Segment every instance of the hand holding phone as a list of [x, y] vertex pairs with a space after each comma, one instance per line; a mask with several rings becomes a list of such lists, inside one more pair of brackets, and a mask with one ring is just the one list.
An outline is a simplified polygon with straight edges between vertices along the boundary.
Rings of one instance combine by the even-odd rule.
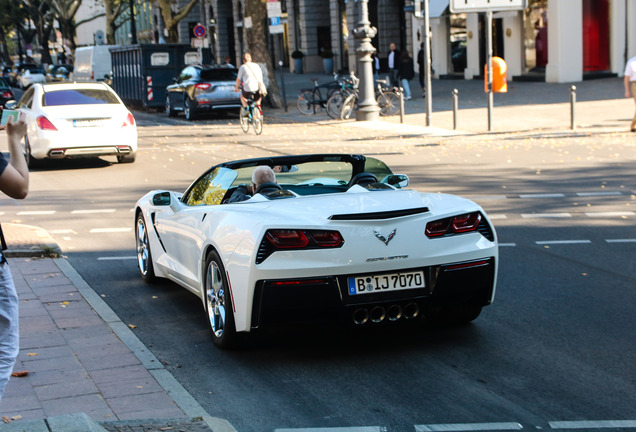
[[13, 118], [13, 123], [17, 123], [19, 121], [20, 111], [16, 110], [12, 110], [4, 109], [2, 112], [2, 116], [0, 121], [0, 125], [6, 125], [9, 118]]

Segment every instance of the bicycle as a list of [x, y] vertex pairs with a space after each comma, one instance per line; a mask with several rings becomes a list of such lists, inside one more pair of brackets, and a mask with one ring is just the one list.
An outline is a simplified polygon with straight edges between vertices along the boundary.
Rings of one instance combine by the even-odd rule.
[[377, 85], [376, 90], [376, 100], [380, 109], [380, 115], [385, 116], [391, 116], [399, 113], [400, 107], [401, 89], [397, 87], [389, 87], [387, 84], [387, 80], [376, 80]]
[[343, 104], [345, 100], [352, 92], [357, 91], [359, 80], [352, 71], [348, 76], [337, 77], [340, 85], [340, 89], [334, 92], [332, 95], [327, 101], [326, 109], [329, 116], [335, 119], [339, 119]]
[[[326, 108], [329, 97], [340, 87], [340, 83], [336, 80], [328, 83], [319, 85], [317, 79], [311, 79], [314, 83], [314, 89], [302, 89], [297, 100], [297, 108], [302, 114], [309, 115], [315, 114], [323, 108]], [[327, 92], [323, 98], [323, 88]]]
[[[376, 80], [376, 89], [375, 93], [377, 102], [380, 109], [380, 115], [385, 116], [395, 115], [399, 113], [400, 107], [401, 90], [396, 87], [387, 87], [387, 80]], [[357, 108], [359, 94], [357, 88], [353, 92], [346, 97], [343, 102], [340, 111], [340, 119], [349, 119], [352, 113]]]
[[247, 107], [241, 107], [239, 117], [240, 115], [240, 120], [241, 128], [244, 133], [248, 133], [249, 127], [251, 123], [255, 132], [258, 136], [262, 133], [263, 123], [262, 111], [260, 107], [261, 106], [257, 106], [255, 101], [251, 99], [247, 99]]

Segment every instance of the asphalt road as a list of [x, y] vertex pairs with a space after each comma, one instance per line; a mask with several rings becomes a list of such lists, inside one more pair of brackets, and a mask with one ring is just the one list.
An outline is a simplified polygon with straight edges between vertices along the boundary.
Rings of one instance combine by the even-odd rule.
[[[239, 432], [272, 431], [285, 428], [368, 427], [365, 431], [488, 430], [580, 429], [588, 430], [636, 428], [636, 314], [632, 311], [636, 300], [636, 153], [633, 145], [620, 136], [539, 136], [491, 135], [448, 138], [400, 137], [380, 140], [375, 134], [343, 126], [267, 123], [262, 137], [242, 133], [234, 116], [209, 118], [194, 124], [160, 114], [135, 113], [140, 127], [140, 149], [136, 164], [117, 164], [113, 160], [63, 161], [33, 173], [29, 199], [19, 202], [0, 198], [2, 220], [39, 225], [51, 232], [76, 270], [113, 309], [211, 415], [228, 419]], [[170, 282], [147, 285], [139, 279], [134, 258], [133, 206], [138, 198], [151, 189], [184, 190], [195, 177], [211, 165], [224, 160], [279, 154], [337, 152], [374, 154], [398, 172], [408, 174], [415, 190], [461, 194], [480, 203], [494, 220], [501, 245], [497, 298], [472, 325], [456, 328], [393, 329], [385, 331], [354, 333], [333, 328], [281, 329], [263, 334], [247, 349], [221, 352], [211, 344], [200, 300]]]

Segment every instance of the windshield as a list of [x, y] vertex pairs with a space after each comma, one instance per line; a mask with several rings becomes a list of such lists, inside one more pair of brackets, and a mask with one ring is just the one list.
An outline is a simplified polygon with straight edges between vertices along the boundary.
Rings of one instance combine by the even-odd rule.
[[[319, 160], [294, 164], [280, 165], [273, 164], [272, 168], [276, 174], [276, 180], [283, 188], [292, 191], [298, 195], [314, 195], [343, 192], [347, 190], [354, 173], [354, 168], [351, 162], [344, 160]], [[249, 185], [252, 181], [252, 173], [259, 163], [235, 169], [224, 167], [216, 167], [201, 177], [193, 183], [184, 196], [183, 201], [188, 205], [217, 205], [222, 203], [229, 190], [232, 190], [242, 184]], [[393, 173], [384, 162], [373, 158], [366, 158], [364, 166], [364, 172], [371, 173], [381, 182]]]
[[234, 69], [225, 68], [221, 69], [217, 69], [201, 70], [201, 76], [202, 80], [207, 81], [235, 81], [237, 76], [237, 71]]
[[94, 88], [96, 89], [71, 89], [51, 91], [44, 93], [43, 98], [43, 106], [77, 105], [98, 104], [119, 104], [119, 101], [115, 95], [108, 90]]

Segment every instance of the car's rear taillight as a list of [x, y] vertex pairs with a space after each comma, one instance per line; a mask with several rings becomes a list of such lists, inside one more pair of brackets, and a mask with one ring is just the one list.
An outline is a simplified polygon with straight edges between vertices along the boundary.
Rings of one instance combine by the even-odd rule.
[[45, 116], [41, 116], [36, 119], [36, 122], [38, 126], [41, 130], [48, 130], [57, 131], [57, 129]]
[[12, 93], [9, 91], [3, 91], [2, 93], [2, 97], [5, 98], [12, 98], [14, 97]]
[[308, 232], [308, 234], [314, 241], [318, 246], [325, 247], [338, 247], [342, 242], [342, 238], [339, 232], [335, 231], [324, 230], [324, 231], [313, 230]]
[[470, 213], [433, 221], [426, 224], [425, 233], [427, 237], [434, 237], [471, 232], [477, 230], [482, 219], [481, 213], [477, 212]]
[[291, 248], [303, 248], [307, 246], [309, 242], [309, 240], [303, 231], [299, 230], [269, 230], [266, 234], [266, 236], [275, 247], [284, 249]]
[[201, 90], [206, 90], [210, 88], [211, 86], [211, 84], [209, 83], [196, 83], [194, 87]]
[[132, 126], [135, 124], [134, 115], [133, 117], [132, 113], [128, 113], [126, 119], [122, 125], [122, 127], [131, 126]]

